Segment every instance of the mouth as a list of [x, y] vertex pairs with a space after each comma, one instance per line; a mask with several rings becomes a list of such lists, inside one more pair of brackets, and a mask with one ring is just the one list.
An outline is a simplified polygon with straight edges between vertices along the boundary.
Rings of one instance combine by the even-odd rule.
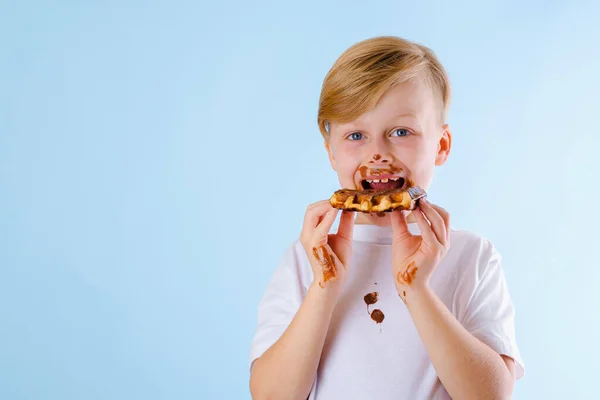
[[395, 176], [379, 176], [375, 178], [369, 178], [361, 180], [361, 185], [364, 190], [387, 190], [396, 189], [404, 187], [405, 183], [405, 179], [401, 177]]

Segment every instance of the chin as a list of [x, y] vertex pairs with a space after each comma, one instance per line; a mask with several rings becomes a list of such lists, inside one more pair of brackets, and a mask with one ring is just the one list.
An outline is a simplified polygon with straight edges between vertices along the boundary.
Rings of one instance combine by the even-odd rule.
[[384, 213], [384, 215], [380, 216], [376, 214], [370, 214], [369, 216], [372, 220], [374, 225], [381, 226], [391, 226], [391, 224], [390, 213]]
[[368, 224], [380, 226], [391, 226], [391, 222], [390, 217], [391, 213], [387, 212], [384, 213], [380, 213], [384, 215], [373, 213], [368, 214], [364, 213], [357, 213], [356, 224]]

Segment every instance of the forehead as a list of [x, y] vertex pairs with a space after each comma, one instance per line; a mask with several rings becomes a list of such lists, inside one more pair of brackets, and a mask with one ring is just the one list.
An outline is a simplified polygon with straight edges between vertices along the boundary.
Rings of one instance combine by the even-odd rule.
[[375, 107], [371, 110], [361, 115], [355, 121], [339, 125], [342, 127], [359, 125], [364, 126], [375, 126], [379, 124], [386, 124], [392, 119], [396, 119], [399, 117], [410, 117], [416, 120], [421, 126], [425, 126], [431, 122], [436, 120], [437, 112], [437, 105], [434, 93], [430, 86], [420, 80], [411, 80], [396, 85], [389, 89], [381, 98]]

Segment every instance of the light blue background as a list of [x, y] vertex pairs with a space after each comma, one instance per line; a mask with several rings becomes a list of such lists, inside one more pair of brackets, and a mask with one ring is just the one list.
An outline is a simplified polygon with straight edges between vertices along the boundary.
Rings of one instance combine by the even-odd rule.
[[600, 325], [599, 211], [598, 169], [600, 68], [600, 6], [587, 2], [512, 1], [486, 2], [303, 2], [136, 2], [1, 2], [0, 16], [0, 399], [248, 399], [248, 348], [255, 326], [256, 306], [284, 248], [299, 235], [305, 207], [338, 189], [336, 177], [329, 166], [315, 120], [321, 81], [338, 55], [355, 41], [382, 34], [401, 35], [432, 47], [449, 71], [454, 91], [450, 120], [454, 135], [453, 150], [448, 164], [439, 170], [429, 199], [451, 210], [454, 227], [472, 230], [490, 238], [502, 252], [506, 274], [517, 311], [517, 338], [528, 370], [517, 386], [514, 399], [591, 399], [597, 396]]

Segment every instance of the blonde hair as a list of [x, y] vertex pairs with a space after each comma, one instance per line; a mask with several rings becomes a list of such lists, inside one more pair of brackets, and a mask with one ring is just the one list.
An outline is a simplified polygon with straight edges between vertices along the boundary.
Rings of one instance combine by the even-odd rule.
[[345, 123], [355, 120], [361, 115], [374, 108], [384, 93], [394, 85], [413, 79], [421, 79], [432, 88], [440, 104], [440, 118], [442, 122], [446, 120], [450, 99], [450, 84], [446, 71], [430, 48], [398, 37], [388, 36], [381, 36], [358, 42], [346, 50], [336, 61], [324, 79], [321, 91], [318, 114], [318, 124], [323, 137], [328, 138], [330, 130], [330, 122]]

